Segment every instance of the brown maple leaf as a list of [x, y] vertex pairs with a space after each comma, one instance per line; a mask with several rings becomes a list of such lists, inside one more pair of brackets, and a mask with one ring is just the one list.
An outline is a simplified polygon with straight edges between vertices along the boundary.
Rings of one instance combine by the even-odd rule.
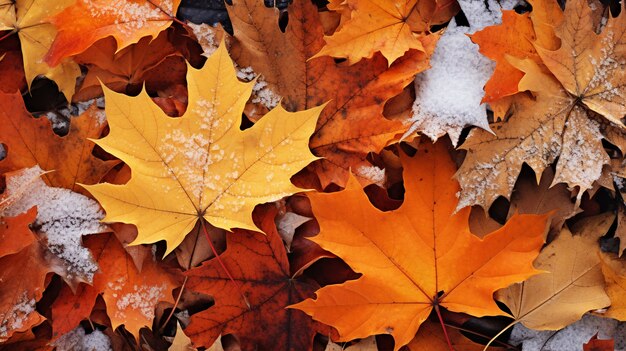
[[277, 232], [274, 222], [276, 208], [265, 208], [257, 213], [257, 217], [265, 234], [241, 231], [227, 234], [227, 250], [217, 259], [213, 259], [185, 273], [189, 278], [187, 285], [190, 289], [213, 296], [216, 304], [205, 311], [192, 315], [191, 322], [185, 330], [196, 346], [201, 345], [210, 346], [220, 334], [236, 334], [240, 341], [243, 350], [258, 348], [265, 350], [310, 350], [316, 330], [329, 332], [300, 311], [285, 309], [289, 305], [311, 296], [318, 286], [314, 281], [291, 274], [285, 248]]

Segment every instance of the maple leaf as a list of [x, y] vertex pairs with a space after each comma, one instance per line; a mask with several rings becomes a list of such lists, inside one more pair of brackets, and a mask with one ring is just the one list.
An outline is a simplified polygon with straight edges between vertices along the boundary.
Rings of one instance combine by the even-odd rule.
[[49, 19], [57, 28], [58, 32], [45, 58], [46, 62], [52, 66], [56, 66], [64, 58], [78, 54], [84, 51], [97, 41], [106, 37], [111, 36], [115, 38], [118, 51], [138, 41], [143, 37], [148, 36], [154, 38], [163, 30], [170, 26], [181, 0], [119, 0], [112, 2], [108, 0], [76, 0], [73, 4]]
[[577, 202], [602, 174], [602, 168], [609, 160], [602, 144], [603, 137], [621, 147], [624, 139], [623, 125], [620, 119], [626, 111], [623, 94], [625, 74], [620, 67], [626, 62], [624, 52], [617, 49], [624, 37], [618, 34], [626, 31], [626, 15], [609, 19], [602, 33], [597, 36], [593, 30], [591, 10], [585, 1], [572, 1], [566, 5], [563, 22], [554, 30], [563, 45], [557, 50], [552, 51], [534, 44], [542, 61], [542, 66], [531, 59], [508, 58], [509, 63], [525, 73], [518, 86], [521, 91], [527, 90], [535, 94], [535, 101], [519, 93], [511, 106], [512, 115], [506, 123], [493, 125], [495, 136], [477, 130], [472, 132], [462, 147], [468, 150], [468, 156], [456, 175], [462, 187], [459, 207], [477, 204], [486, 208], [499, 196], [509, 197], [514, 183], [523, 163], [527, 163], [538, 174], [559, 157], [554, 183], [565, 182], [570, 188], [579, 187]]
[[[407, 127], [400, 122], [386, 119], [383, 115], [383, 109], [387, 101], [398, 94], [413, 81], [414, 75], [428, 68], [428, 57], [433, 51], [438, 35], [429, 35], [422, 38], [426, 53], [412, 50], [389, 67], [385, 59], [380, 54], [351, 66], [335, 63], [331, 57], [312, 57], [324, 44], [321, 20], [316, 8], [310, 1], [296, 0], [289, 6], [289, 22], [283, 34], [277, 25], [279, 12], [274, 9], [266, 8], [256, 0], [234, 0], [233, 6], [227, 7], [235, 32], [230, 51], [240, 67], [249, 67], [262, 76], [267, 85], [266, 89], [282, 97], [282, 105], [290, 111], [308, 108], [330, 101], [322, 112], [310, 142], [311, 151], [324, 159], [315, 162], [310, 168], [318, 175], [323, 189], [330, 183], [344, 186], [351, 168], [364, 185], [375, 181], [366, 173], [373, 165], [365, 159], [370, 152], [379, 152], [391, 140], [405, 132]], [[275, 57], [281, 57], [281, 65], [276, 64]]]
[[571, 233], [567, 228], [563, 229], [558, 237], [541, 251], [534, 264], [535, 268], [547, 272], [531, 277], [527, 280], [497, 292], [496, 298], [508, 306], [514, 318], [529, 328], [537, 330], [558, 330], [580, 319], [583, 314], [591, 310], [607, 307], [611, 303], [604, 289], [604, 279], [602, 275], [600, 258], [594, 251], [598, 251], [598, 239], [606, 233], [615, 219], [612, 213], [588, 218], [578, 223]]
[[96, 138], [100, 136], [105, 126], [103, 112], [93, 106], [80, 116], [71, 120], [69, 134], [61, 137], [54, 133], [50, 121], [46, 118], [33, 118], [25, 108], [21, 94], [17, 93], [7, 94], [0, 92], [0, 105], [5, 106], [0, 112], [0, 123], [4, 126], [0, 131], [0, 141], [8, 147], [6, 158], [0, 160], [0, 173], [38, 165], [45, 170], [53, 172], [44, 173], [43, 177], [47, 184], [56, 187], [61, 187], [76, 191], [82, 190], [75, 183], [95, 184], [117, 163], [114, 161], [104, 161], [92, 156], [93, 146], [86, 138]]
[[[228, 233], [227, 238], [227, 249], [219, 258], [224, 266], [216, 258], [206, 262], [200, 267], [192, 269], [185, 274], [189, 277], [187, 284], [189, 289], [211, 295], [215, 301], [215, 305], [191, 317], [191, 322], [184, 331], [197, 345], [210, 346], [220, 334], [236, 334], [240, 340], [242, 349], [303, 350], [310, 350], [316, 330], [326, 330], [306, 316], [303, 312], [284, 308], [311, 295], [319, 286], [312, 280], [290, 274], [289, 262], [285, 248], [274, 223], [276, 208], [259, 210], [260, 226], [266, 235], [252, 232]], [[265, 316], [272, 316], [271, 321]]]
[[113, 330], [122, 325], [138, 339], [140, 329], [144, 327], [151, 327], [154, 317], [154, 309], [159, 301], [174, 303], [171, 291], [179, 285], [178, 278], [175, 274], [168, 272], [162, 267], [149, 255], [143, 263], [141, 271], [136, 268], [131, 258], [113, 235], [109, 234], [88, 236], [85, 240], [85, 246], [89, 247], [101, 270], [94, 277], [92, 286], [81, 284], [74, 293], [66, 287], [62, 289], [59, 296], [52, 306], [52, 322], [55, 338], [73, 329], [82, 320], [88, 318], [96, 302], [96, 297], [101, 294], [106, 304], [107, 311]]
[[[34, 222], [37, 213], [36, 208], [31, 208], [30, 210], [12, 217], [0, 217], [0, 242], [3, 244], [0, 247], [0, 257], [2, 257], [19, 252], [32, 244], [36, 241], [36, 238], [30, 230], [29, 225]], [[0, 216], [4, 214], [0, 211]]]
[[494, 291], [525, 279], [539, 272], [532, 267], [532, 262], [539, 252], [548, 223], [548, 215], [517, 215], [512, 217], [503, 228], [480, 239], [468, 230], [469, 207], [454, 214], [458, 184], [450, 179], [456, 169], [442, 142], [434, 145], [421, 145], [416, 156], [412, 158], [403, 155], [405, 199], [401, 207], [391, 212], [381, 212], [370, 205], [367, 197], [354, 178], [350, 179], [345, 190], [337, 193], [309, 195], [315, 216], [320, 224], [320, 234], [310, 239], [341, 258], [363, 277], [356, 280], [324, 287], [317, 292], [315, 300], [307, 300], [290, 307], [301, 309], [314, 318], [337, 329], [342, 341], [377, 334], [391, 334], [395, 340], [395, 350], [409, 343], [432, 309], [441, 307], [478, 316], [502, 314], [492, 297]]
[[62, 0], [51, 2], [44, 0], [0, 0], [0, 31], [9, 30], [18, 34], [21, 45], [26, 79], [29, 89], [34, 78], [42, 75], [54, 81], [69, 101], [74, 93], [76, 79], [80, 74], [80, 70], [77, 64], [70, 60], [64, 60], [54, 67], [49, 66], [43, 59], [53, 42], [56, 31], [55, 27], [48, 21], [47, 17], [61, 11], [75, 0]]
[[296, 113], [289, 113], [280, 107], [271, 111], [252, 127], [243, 131], [239, 129], [243, 108], [253, 85], [239, 82], [225, 47], [221, 45], [200, 71], [188, 67], [189, 105], [185, 114], [179, 118], [169, 118], [150, 99], [144, 91], [137, 98], [120, 95], [105, 89], [106, 111], [111, 133], [106, 137], [95, 142], [105, 150], [127, 163], [132, 170], [132, 177], [126, 185], [100, 184], [86, 187], [103, 206], [107, 214], [104, 221], [129, 223], [138, 226], [138, 235], [134, 243], [150, 243], [162, 240], [167, 242], [167, 255], [180, 243], [202, 217], [216, 227], [229, 230], [233, 228], [255, 229], [251, 214], [254, 207], [258, 204], [277, 200], [301, 190], [290, 182], [291, 176], [316, 158], [308, 151], [308, 141], [323, 106]]
[[455, 0], [433, 1], [406, 0], [395, 2], [380, 0], [346, 0], [341, 6], [352, 10], [350, 19], [342, 25], [340, 29], [332, 35], [324, 38], [326, 45], [317, 53], [315, 57], [325, 55], [346, 58], [351, 65], [364, 58], [371, 58], [377, 52], [381, 52], [390, 65], [411, 49], [426, 51], [419, 37], [426, 35], [432, 25], [446, 22], [459, 11], [458, 5]]

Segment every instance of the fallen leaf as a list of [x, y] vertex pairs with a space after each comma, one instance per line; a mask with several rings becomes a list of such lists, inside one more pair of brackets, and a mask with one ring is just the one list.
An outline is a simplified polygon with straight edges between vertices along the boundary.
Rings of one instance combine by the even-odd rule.
[[603, 315], [604, 317], [616, 319], [622, 321], [626, 321], [626, 265], [623, 259], [620, 259], [608, 254], [603, 253], [601, 257], [602, 269], [606, 285], [606, 292], [610, 299], [610, 307]]
[[598, 239], [606, 233], [613, 222], [615, 216], [610, 213], [584, 219], [571, 232], [565, 227], [556, 239], [542, 250], [534, 264], [535, 268], [547, 272], [531, 277], [527, 280], [497, 292], [496, 298], [504, 303], [511, 311], [512, 316], [526, 327], [537, 330], [559, 330], [575, 322], [589, 311], [606, 307], [611, 303], [605, 291], [599, 254]]
[[193, 345], [190, 338], [186, 336], [179, 322], [177, 322], [177, 328], [175, 336], [171, 345], [168, 349], [168, 351], [195, 351], [197, 350]]
[[[354, 172], [373, 166], [366, 158], [370, 152], [378, 152], [397, 136], [405, 132], [407, 127], [400, 122], [386, 119], [383, 115], [383, 109], [387, 101], [400, 93], [411, 82], [416, 74], [428, 68], [428, 58], [432, 52], [439, 35], [435, 34], [426, 36], [423, 40], [426, 53], [411, 50], [389, 67], [385, 59], [380, 54], [351, 66], [336, 63], [331, 57], [312, 57], [324, 45], [321, 21], [315, 6], [310, 1], [296, 0], [289, 6], [289, 22], [283, 34], [278, 26], [278, 12], [274, 9], [266, 8], [256, 0], [235, 0], [233, 6], [227, 8], [235, 29], [235, 33], [230, 50], [239, 67], [250, 67], [265, 80], [269, 90], [282, 99], [282, 104], [289, 112], [307, 108], [329, 102], [321, 114], [310, 142], [311, 152], [322, 158], [308, 168], [319, 176], [322, 189], [332, 183], [344, 187], [351, 168]], [[358, 179], [365, 185], [376, 182], [363, 171]], [[277, 56], [281, 58], [280, 65], [275, 64]]]
[[361, 278], [338, 285], [329, 285], [317, 291], [315, 300], [309, 299], [290, 307], [303, 310], [317, 320], [337, 328], [341, 341], [379, 334], [390, 334], [395, 340], [395, 350], [409, 343], [434, 307], [478, 316], [502, 314], [492, 297], [494, 291], [525, 279], [539, 272], [532, 267], [532, 262], [539, 252], [548, 223], [549, 215], [517, 215], [512, 217], [503, 228], [481, 239], [468, 232], [469, 207], [455, 212], [458, 184], [451, 179], [455, 168], [444, 143], [435, 144], [423, 143], [413, 159], [403, 155], [405, 199], [400, 209], [389, 212], [381, 212], [370, 205], [366, 195], [352, 176], [345, 191], [327, 194], [309, 194], [315, 216], [320, 224], [320, 234], [310, 239], [347, 262], [355, 271], [362, 274]]
[[51, 311], [51, 321], [53, 334], [52, 341], [70, 332], [78, 326], [81, 321], [89, 317], [95, 305], [99, 292], [93, 287], [84, 283], [80, 283], [74, 292], [68, 285], [64, 285], [60, 290], [59, 294], [50, 307]]
[[65, 96], [70, 101], [75, 89], [76, 79], [80, 74], [80, 70], [77, 64], [70, 60], [63, 60], [53, 67], [49, 66], [43, 59], [51, 45], [57, 32], [53, 24], [49, 22], [48, 17], [61, 11], [72, 4], [74, 0], [61, 0], [50, 2], [43, 0], [0, 0], [0, 31], [9, 30], [18, 34], [21, 43], [26, 81], [30, 90], [32, 81], [38, 76], [42, 75], [54, 81]]
[[9, 93], [13, 93], [17, 91], [25, 91], [28, 86], [25, 80], [23, 59], [21, 51], [20, 40], [15, 36], [11, 36], [0, 41], [0, 90]]
[[0, 210], [0, 243], [3, 243], [0, 247], [0, 257], [16, 253], [24, 249], [32, 244], [36, 241], [36, 238], [28, 226], [34, 222], [37, 214], [36, 208], [34, 207], [23, 213], [12, 217], [5, 217]]
[[511, 55], [520, 58], [530, 58], [539, 63], [541, 60], [535, 49], [533, 43], [536, 39], [534, 28], [528, 13], [520, 15], [513, 10], [502, 10], [502, 24], [487, 27], [471, 35], [471, 40], [478, 45], [482, 54], [496, 62], [496, 66], [493, 74], [485, 86], [485, 94], [481, 102], [491, 102], [519, 92], [518, 85], [523, 76], [522, 72], [510, 64], [506, 59], [506, 55]]
[[61, 187], [76, 191], [83, 190], [75, 183], [95, 184], [115, 165], [115, 161], [104, 161], [92, 155], [93, 145], [86, 139], [99, 137], [106, 125], [103, 113], [94, 105], [79, 117], [72, 118], [68, 135], [61, 137], [54, 133], [50, 122], [46, 117], [34, 118], [29, 114], [24, 105], [22, 97], [19, 93], [6, 94], [0, 92], [0, 105], [5, 106], [0, 112], [0, 124], [4, 125], [0, 130], [0, 141], [8, 147], [7, 157], [0, 161], [0, 172], [13, 171], [38, 165], [43, 169], [50, 172], [44, 173], [43, 178], [48, 185], [55, 187]]
[[445, 0], [441, 2], [432, 1], [405, 0], [397, 2], [392, 2], [381, 0], [347, 0], [341, 4], [351, 10], [350, 19], [343, 24], [339, 30], [332, 35], [324, 38], [326, 44], [315, 57], [327, 55], [335, 57], [347, 58], [349, 63], [353, 64], [364, 58], [372, 58], [376, 52], [381, 52], [390, 65], [411, 49], [426, 51], [420, 39], [427, 34], [431, 25], [447, 22], [459, 9], [456, 1]]
[[58, 32], [45, 58], [46, 62], [52, 66], [58, 65], [64, 58], [78, 54], [84, 51], [97, 41], [109, 36], [114, 37], [117, 44], [117, 50], [121, 50], [147, 36], [154, 38], [163, 30], [170, 26], [181, 0], [121, 0], [113, 2], [106, 0], [76, 0], [73, 4], [54, 16], [50, 17], [50, 21], [54, 24]]
[[596, 333], [589, 341], [583, 345], [583, 351], [613, 351], [615, 347], [614, 339], [598, 339], [598, 335]]
[[288, 252], [290, 252], [291, 245], [296, 229], [303, 224], [311, 220], [312, 218], [299, 215], [295, 213], [291, 212], [287, 212], [282, 215], [276, 216], [276, 225], [279, 233], [281, 237], [284, 241]]
[[[169, 118], [149, 98], [144, 92], [137, 97], [128, 97], [105, 90], [107, 117], [111, 131], [107, 137], [96, 141], [104, 150], [121, 159], [132, 168], [132, 177], [126, 185], [99, 184], [85, 187], [103, 206], [107, 213], [104, 222], [122, 222], [136, 225], [139, 233], [133, 244], [150, 243], [165, 239], [167, 245], [166, 255], [177, 247], [200, 219], [204, 218], [215, 227], [229, 230], [233, 228], [255, 229], [251, 214], [257, 204], [276, 200], [299, 191], [289, 180], [292, 175], [315, 159], [306, 145], [323, 106], [296, 113], [289, 113], [280, 107], [271, 111], [250, 129], [240, 130], [241, 113], [252, 88], [251, 84], [241, 83], [237, 79], [230, 59], [223, 44], [207, 61], [202, 70], [188, 68], [189, 106], [181, 118]], [[146, 117], [152, 122], [146, 124]]]
[[581, 199], [583, 194], [601, 176], [603, 166], [610, 161], [602, 144], [603, 135], [594, 114], [578, 102], [576, 98], [566, 93], [556, 79], [530, 59], [520, 60], [514, 65], [526, 73], [520, 84], [520, 89], [533, 91], [537, 95], [534, 100], [520, 94], [512, 107], [512, 114], [508, 121], [491, 124], [496, 135], [480, 130], [473, 130], [461, 148], [468, 150], [467, 156], [456, 175], [462, 188], [459, 200], [459, 208], [471, 205], [479, 205], [487, 209], [499, 195], [509, 198], [523, 163], [528, 164], [536, 174], [541, 174], [547, 166], [559, 158], [553, 183], [567, 183], [570, 188], [578, 187], [577, 204]]
[[[260, 226], [266, 235], [252, 232], [227, 233], [227, 249], [220, 257], [221, 263], [215, 258], [206, 262], [200, 267], [192, 269], [185, 274], [189, 277], [186, 285], [189, 289], [214, 296], [215, 304], [208, 309], [192, 316], [186, 332], [196, 345], [210, 346], [222, 334], [236, 334], [243, 350], [259, 349], [284, 350], [311, 350], [313, 340], [316, 330], [325, 331], [325, 329], [300, 311], [284, 308], [305, 298], [312, 296], [318, 285], [310, 279], [291, 275], [285, 247], [278, 234], [274, 222], [276, 208], [268, 207], [259, 215]], [[272, 316], [270, 321], [265, 316]]]

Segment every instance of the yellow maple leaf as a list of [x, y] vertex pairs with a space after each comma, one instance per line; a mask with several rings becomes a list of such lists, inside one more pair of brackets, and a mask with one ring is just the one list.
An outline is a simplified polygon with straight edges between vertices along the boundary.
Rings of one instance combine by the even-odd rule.
[[327, 55], [346, 58], [351, 65], [364, 58], [371, 58], [375, 52], [380, 51], [390, 65], [409, 50], [414, 49], [421, 51], [426, 51], [419, 38], [427, 33], [431, 25], [446, 22], [458, 11], [459, 7], [456, 1], [431, 1], [406, 0], [400, 1], [376, 0], [346, 0], [341, 3], [334, 1], [330, 8], [339, 11], [344, 19], [351, 10], [351, 17], [333, 35], [325, 37], [326, 45], [315, 57]]
[[60, 90], [69, 101], [74, 93], [76, 80], [80, 73], [80, 68], [76, 63], [70, 60], [65, 60], [52, 69], [43, 59], [50, 47], [57, 33], [56, 28], [48, 21], [48, 17], [61, 11], [75, 1], [71, 0], [46, 1], [42, 0], [0, 0], [0, 31], [9, 30], [15, 32], [19, 37], [23, 55], [25, 76], [29, 87], [33, 79], [40, 74], [56, 82]]
[[143, 91], [138, 97], [130, 97], [104, 89], [107, 106], [106, 112], [111, 131], [107, 137], [96, 141], [105, 150], [128, 164], [132, 171], [132, 179], [125, 185], [100, 184], [85, 187], [93, 194], [106, 210], [105, 222], [122, 222], [136, 225], [139, 233], [133, 244], [150, 243], [165, 239], [168, 253], [178, 246], [198, 221], [203, 218], [215, 227], [227, 229], [238, 228], [256, 230], [251, 214], [257, 204], [273, 201], [302, 190], [290, 183], [291, 176], [316, 159], [307, 146], [323, 106], [290, 114], [281, 107], [271, 110], [252, 127], [244, 131], [240, 130], [241, 115], [255, 82], [243, 83], [238, 80], [232, 63], [223, 43], [200, 70], [188, 67], [189, 104], [186, 113], [180, 118], [169, 118]]

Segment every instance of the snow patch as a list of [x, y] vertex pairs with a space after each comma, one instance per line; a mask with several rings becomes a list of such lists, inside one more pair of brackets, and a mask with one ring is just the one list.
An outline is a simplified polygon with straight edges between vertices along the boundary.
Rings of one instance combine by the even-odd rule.
[[[282, 97], [268, 87], [268, 83], [264, 79], [261, 74], [257, 79], [253, 88], [251, 103], [259, 103], [271, 110], [279, 104]], [[237, 67], [237, 77], [242, 80], [248, 82], [253, 80], [256, 75], [254, 72], [252, 67], [248, 66], [249, 67]]]
[[7, 195], [27, 189], [28, 195], [17, 199], [4, 213], [8, 216], [15, 216], [25, 212], [34, 206], [37, 206], [37, 217], [34, 223], [35, 228], [47, 238], [47, 249], [64, 262], [67, 270], [65, 278], [70, 279], [77, 278], [91, 283], [98, 266], [94, 261], [89, 250], [82, 246], [82, 236], [106, 231], [107, 227], [99, 223], [104, 215], [98, 203], [81, 194], [76, 193], [67, 189], [50, 187], [39, 177], [43, 172], [39, 166], [35, 166], [7, 179]]
[[114, 19], [113, 24], [118, 25], [117, 29], [123, 34], [129, 35], [138, 30], [142, 29], [152, 21], [156, 19], [165, 20], [169, 19], [168, 14], [174, 14], [174, 8], [172, 0], [164, 0], [157, 3], [160, 9], [148, 1], [144, 2], [132, 2], [125, 0], [113, 0], [105, 2], [89, 0], [81, 0], [82, 4], [93, 18], [100, 19], [107, 21]]
[[164, 292], [166, 289], [166, 285], [164, 284], [160, 286], [152, 286], [144, 285], [140, 286], [136, 285], [133, 286], [133, 292], [122, 294], [117, 300], [116, 307], [117, 305], [116, 318], [125, 319], [127, 314], [124, 312], [130, 309], [138, 311], [147, 319], [151, 321], [154, 317], [154, 309], [159, 300], [166, 298]]
[[189, 22], [188, 25], [192, 30], [198, 42], [203, 50], [203, 55], [208, 57], [216, 51], [219, 45], [219, 42], [216, 37], [214, 31], [215, 26], [211, 26], [205, 23], [201, 24], [196, 24]]
[[365, 165], [358, 167], [355, 171], [356, 174], [361, 177], [370, 180], [372, 183], [383, 187], [386, 180], [386, 176], [385, 169], [373, 165], [371, 166], [366, 166]]
[[[488, 26], [501, 23], [501, 7], [495, 0], [488, 0], [488, 7], [483, 0], [461, 0], [459, 3], [471, 27], [460, 27], [453, 18], [438, 43], [430, 61], [432, 68], [417, 76], [415, 80], [416, 95], [412, 117], [409, 121], [411, 125], [405, 137], [419, 130], [434, 140], [448, 133], [455, 146], [464, 127], [471, 125], [489, 130], [485, 104], [480, 104], [484, 94], [483, 87], [493, 73], [496, 64], [478, 52], [478, 45], [471, 42], [467, 34], [471, 34]], [[502, 7], [506, 9], [513, 8], [517, 1], [503, 1]]]
[[52, 343], [52, 346], [56, 347], [56, 351], [107, 351], [112, 350], [111, 342], [108, 336], [98, 330], [95, 330], [89, 334], [86, 334], [84, 329], [80, 326], [65, 334]]
[[26, 291], [24, 291], [18, 301], [6, 312], [0, 312], [0, 320], [2, 321], [0, 325], [0, 337], [4, 338], [8, 336], [10, 332], [17, 330], [23, 327], [30, 314], [34, 312], [36, 303], [35, 299], [29, 299]]
[[537, 331], [529, 329], [520, 324], [515, 325], [509, 342], [515, 345], [523, 343], [522, 351], [534, 351], [538, 350], [547, 351], [581, 350], [583, 344], [587, 342], [592, 336], [598, 333], [598, 338], [603, 339], [615, 338], [615, 351], [626, 351], [626, 323], [620, 323], [612, 319], [598, 317], [591, 315], [586, 315], [579, 321], [574, 323], [559, 331]]

